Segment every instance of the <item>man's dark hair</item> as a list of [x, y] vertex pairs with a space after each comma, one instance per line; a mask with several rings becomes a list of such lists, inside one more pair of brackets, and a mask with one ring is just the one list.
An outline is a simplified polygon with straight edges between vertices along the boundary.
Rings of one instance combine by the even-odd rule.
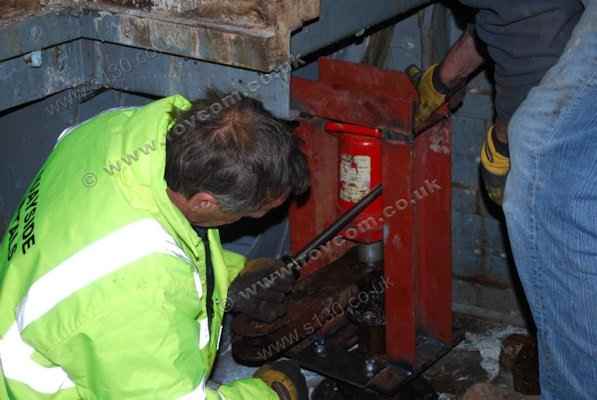
[[168, 134], [166, 142], [166, 159], [165, 178], [169, 188], [189, 198], [198, 192], [209, 192], [216, 198], [224, 211], [236, 213], [254, 211], [285, 194], [303, 194], [309, 187], [309, 174], [306, 159], [300, 148], [301, 140], [293, 134], [294, 123], [276, 118], [258, 101], [236, 93], [225, 95], [210, 91], [207, 98], [194, 102], [190, 110], [175, 114], [175, 124]]

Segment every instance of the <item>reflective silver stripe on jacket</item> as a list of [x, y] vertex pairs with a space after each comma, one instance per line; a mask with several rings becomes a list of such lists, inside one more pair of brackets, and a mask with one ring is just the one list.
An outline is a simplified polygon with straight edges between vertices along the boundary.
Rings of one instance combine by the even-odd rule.
[[[20, 333], [29, 325], [43, 316], [65, 299], [98, 280], [146, 256], [153, 254], [168, 254], [182, 259], [190, 264], [190, 261], [169, 233], [154, 219], [144, 219], [129, 224], [92, 243], [79, 251], [38, 279], [29, 289], [17, 308], [16, 321], [0, 341], [0, 366], [5, 377], [25, 384], [38, 392], [51, 394], [74, 385], [64, 370], [58, 367], [48, 368], [41, 366], [31, 359], [35, 349], [23, 341]], [[195, 282], [201, 288], [196, 275]]]

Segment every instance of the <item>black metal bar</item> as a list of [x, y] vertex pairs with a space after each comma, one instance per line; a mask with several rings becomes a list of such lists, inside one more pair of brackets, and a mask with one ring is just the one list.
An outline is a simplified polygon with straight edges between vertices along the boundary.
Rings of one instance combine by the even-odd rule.
[[295, 265], [300, 266], [307, 262], [309, 258], [309, 254], [314, 250], [331, 240], [346, 227], [349, 223], [381, 194], [383, 190], [382, 185], [378, 185], [372, 190], [349, 210], [346, 212], [324, 231], [309, 243], [292, 258], [292, 261]]

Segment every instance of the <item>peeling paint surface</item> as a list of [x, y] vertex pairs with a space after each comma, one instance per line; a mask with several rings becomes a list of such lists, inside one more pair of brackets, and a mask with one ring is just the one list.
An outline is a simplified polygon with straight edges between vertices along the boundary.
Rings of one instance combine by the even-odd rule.
[[442, 131], [434, 133], [431, 137], [431, 142], [429, 146], [430, 150], [436, 153], [450, 154], [450, 147], [445, 144], [450, 142], [448, 142], [447, 133]]
[[[20, 26], [27, 27], [27, 18], [42, 18], [59, 20], [66, 15], [78, 15], [79, 30], [84, 33], [86, 38], [146, 48], [209, 61], [267, 72], [272, 70], [278, 65], [288, 60], [291, 31], [319, 16], [320, 0], [282, 0], [273, 2], [266, 0], [18, 0], [0, 6], [0, 48], [5, 47], [3, 37], [12, 32], [18, 32], [12, 43], [23, 43]], [[43, 38], [45, 43], [28, 43], [32, 51], [79, 38], [70, 36], [48, 40], [39, 26], [33, 26], [28, 42], [36, 42]], [[0, 49], [0, 60], [8, 58], [11, 54], [6, 51], [6, 56]], [[17, 47], [12, 50], [12, 56], [20, 55]]]

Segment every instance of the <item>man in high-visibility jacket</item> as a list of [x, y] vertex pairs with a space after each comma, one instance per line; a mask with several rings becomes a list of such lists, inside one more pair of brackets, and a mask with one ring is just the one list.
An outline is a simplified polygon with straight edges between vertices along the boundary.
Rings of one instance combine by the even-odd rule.
[[[251, 378], [214, 388], [205, 387], [218, 347], [228, 288], [246, 264], [243, 257], [223, 250], [215, 227], [246, 217], [259, 217], [284, 202], [289, 195], [304, 192], [308, 185], [308, 168], [289, 123], [275, 118], [258, 102], [238, 95], [212, 96], [193, 104], [177, 95], [141, 107], [109, 110], [64, 133], [27, 190], [8, 227], [0, 248], [0, 400], [140, 399], [265, 399], [279, 399], [278, 394], [263, 379]], [[259, 297], [254, 311], [267, 310], [266, 320], [279, 316], [283, 300], [264, 308], [268, 296]]]

